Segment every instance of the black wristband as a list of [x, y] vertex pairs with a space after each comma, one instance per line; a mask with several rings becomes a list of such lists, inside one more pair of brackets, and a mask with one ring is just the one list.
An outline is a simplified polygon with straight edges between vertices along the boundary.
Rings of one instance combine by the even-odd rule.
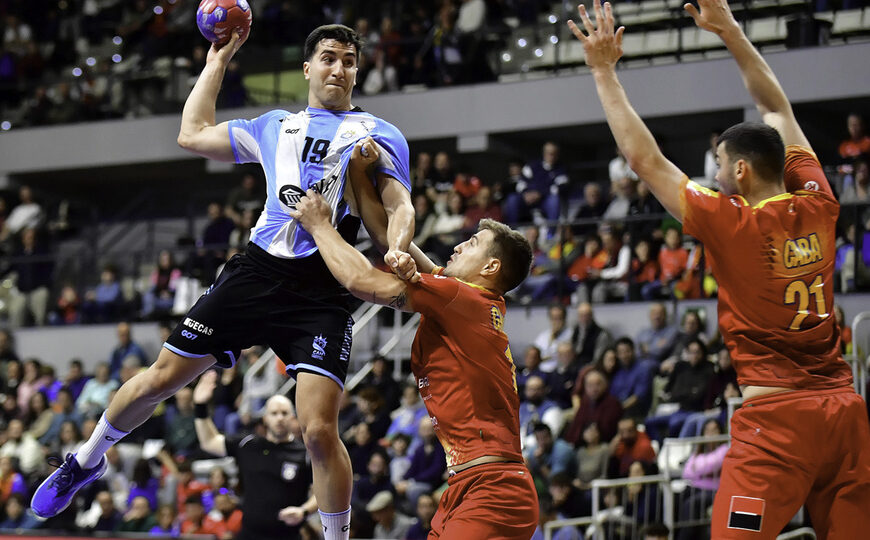
[[207, 403], [194, 403], [194, 415], [196, 419], [205, 419], [209, 418], [209, 409]]

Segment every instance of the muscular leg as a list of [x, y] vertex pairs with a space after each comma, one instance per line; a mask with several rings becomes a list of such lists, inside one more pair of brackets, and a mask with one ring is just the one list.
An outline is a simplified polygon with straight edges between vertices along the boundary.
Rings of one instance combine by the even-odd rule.
[[198, 358], [183, 357], [163, 347], [155, 362], [146, 370], [138, 374], [121, 386], [106, 411], [106, 419], [116, 429], [128, 432], [143, 424], [153, 413], [159, 403], [173, 395], [214, 364], [215, 360], [213, 356]]
[[338, 429], [338, 412], [342, 389], [332, 380], [326, 377], [306, 372], [299, 372], [297, 378], [297, 413], [306, 446], [312, 463], [314, 486], [314, 493], [321, 511], [327, 513], [337, 513], [346, 511], [350, 505], [352, 486], [352, 475], [350, 459], [346, 449], [339, 436]]

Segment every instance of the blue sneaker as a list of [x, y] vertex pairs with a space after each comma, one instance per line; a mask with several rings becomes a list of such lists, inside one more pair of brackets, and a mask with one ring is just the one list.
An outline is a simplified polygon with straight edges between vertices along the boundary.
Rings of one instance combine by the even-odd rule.
[[31, 509], [36, 517], [44, 520], [59, 514], [69, 506], [79, 489], [99, 478], [104, 474], [107, 468], [107, 462], [104, 456], [96, 467], [86, 470], [81, 468], [75, 458], [75, 454], [68, 453], [65, 460], [61, 462], [58, 458], [53, 458], [50, 464], [57, 466], [57, 470], [47, 477], [37, 489], [33, 496], [31, 503]]

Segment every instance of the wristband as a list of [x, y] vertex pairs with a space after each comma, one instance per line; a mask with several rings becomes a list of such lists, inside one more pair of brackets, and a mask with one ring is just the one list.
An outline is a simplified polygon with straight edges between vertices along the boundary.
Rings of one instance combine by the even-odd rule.
[[209, 412], [207, 403], [194, 403], [194, 413], [195, 419], [205, 419], [209, 418]]

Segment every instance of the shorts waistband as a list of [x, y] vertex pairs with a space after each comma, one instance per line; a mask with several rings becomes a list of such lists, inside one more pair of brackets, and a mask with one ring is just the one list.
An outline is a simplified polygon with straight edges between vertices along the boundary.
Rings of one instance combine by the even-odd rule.
[[797, 390], [787, 391], [755, 397], [743, 402], [742, 406], [755, 406], [784, 401], [842, 393], [854, 393], [854, 387], [848, 386], [818, 390]]
[[521, 468], [525, 470], [526, 468], [523, 463], [515, 461], [502, 461], [498, 462], [483, 463], [471, 466], [458, 472], [448, 469], [448, 485], [451, 485], [471, 472], [480, 473], [486, 472], [490, 470], [505, 469], [512, 469]]

